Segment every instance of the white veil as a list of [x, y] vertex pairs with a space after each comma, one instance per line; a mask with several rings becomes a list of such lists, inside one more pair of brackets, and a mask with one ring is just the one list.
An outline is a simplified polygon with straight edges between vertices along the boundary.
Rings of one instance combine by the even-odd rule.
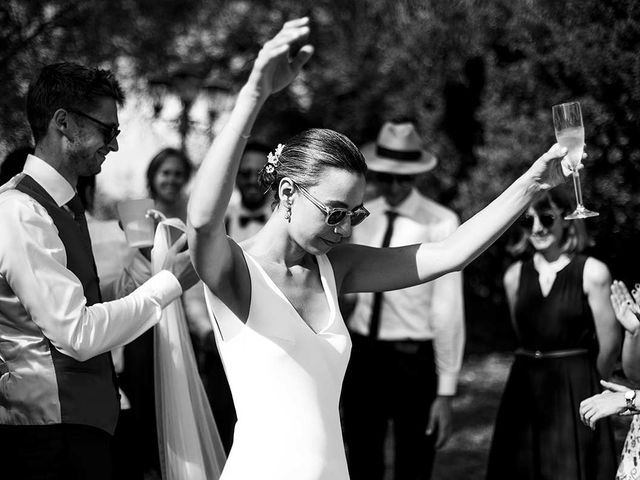
[[[179, 298], [163, 310], [162, 318], [155, 329], [155, 391], [158, 438], [163, 480], [216, 480], [220, 477], [226, 458], [208, 400], [198, 372], [182, 304]], [[152, 255], [152, 272], [157, 273], [161, 268], [171, 242], [170, 228], [176, 228], [185, 232], [185, 224], [177, 219], [169, 219], [161, 222], [157, 228]]]

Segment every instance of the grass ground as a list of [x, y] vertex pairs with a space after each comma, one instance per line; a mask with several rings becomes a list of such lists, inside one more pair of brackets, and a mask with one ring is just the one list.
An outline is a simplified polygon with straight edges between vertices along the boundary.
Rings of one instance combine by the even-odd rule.
[[[470, 355], [465, 359], [459, 383], [458, 394], [454, 402], [454, 434], [446, 446], [437, 454], [432, 480], [482, 480], [485, 474], [488, 452], [490, 446], [495, 418], [504, 386], [513, 357], [507, 354], [490, 354], [488, 355]], [[621, 450], [629, 420], [615, 417], [614, 422], [618, 451]], [[388, 479], [393, 478], [387, 474]]]

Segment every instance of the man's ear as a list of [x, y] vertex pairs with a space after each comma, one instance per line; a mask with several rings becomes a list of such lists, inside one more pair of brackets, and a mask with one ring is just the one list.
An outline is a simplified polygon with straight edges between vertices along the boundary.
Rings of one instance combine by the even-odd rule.
[[65, 109], [61, 108], [55, 111], [50, 121], [49, 126], [51, 128], [53, 128], [58, 131], [62, 135], [68, 138], [71, 138], [70, 132], [70, 128], [69, 117], [68, 113]]

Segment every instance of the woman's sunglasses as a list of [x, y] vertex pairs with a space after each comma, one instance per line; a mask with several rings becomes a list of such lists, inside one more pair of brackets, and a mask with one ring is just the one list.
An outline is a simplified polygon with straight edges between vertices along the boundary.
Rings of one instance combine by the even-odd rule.
[[351, 217], [351, 226], [355, 226], [361, 223], [369, 216], [370, 212], [362, 205], [359, 206], [351, 210], [345, 208], [335, 207], [328, 207], [312, 195], [303, 187], [297, 184], [294, 184], [306, 198], [325, 214], [325, 223], [330, 226], [334, 227], [337, 226], [343, 222], [347, 216]]
[[[537, 215], [537, 216], [541, 225], [546, 229], [548, 229], [552, 227], [557, 217], [554, 213], [541, 213]], [[526, 230], [532, 230], [534, 223], [534, 216], [526, 214], [519, 219], [519, 225]]]

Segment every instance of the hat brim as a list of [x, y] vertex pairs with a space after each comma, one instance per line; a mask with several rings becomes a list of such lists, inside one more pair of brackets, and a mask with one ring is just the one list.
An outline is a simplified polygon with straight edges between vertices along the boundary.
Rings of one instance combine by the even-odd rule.
[[365, 158], [367, 166], [370, 171], [385, 173], [392, 173], [402, 175], [413, 175], [427, 172], [433, 169], [437, 164], [437, 158], [431, 153], [422, 149], [422, 155], [420, 159], [412, 161], [401, 160], [378, 156], [375, 141], [364, 145], [360, 150]]

